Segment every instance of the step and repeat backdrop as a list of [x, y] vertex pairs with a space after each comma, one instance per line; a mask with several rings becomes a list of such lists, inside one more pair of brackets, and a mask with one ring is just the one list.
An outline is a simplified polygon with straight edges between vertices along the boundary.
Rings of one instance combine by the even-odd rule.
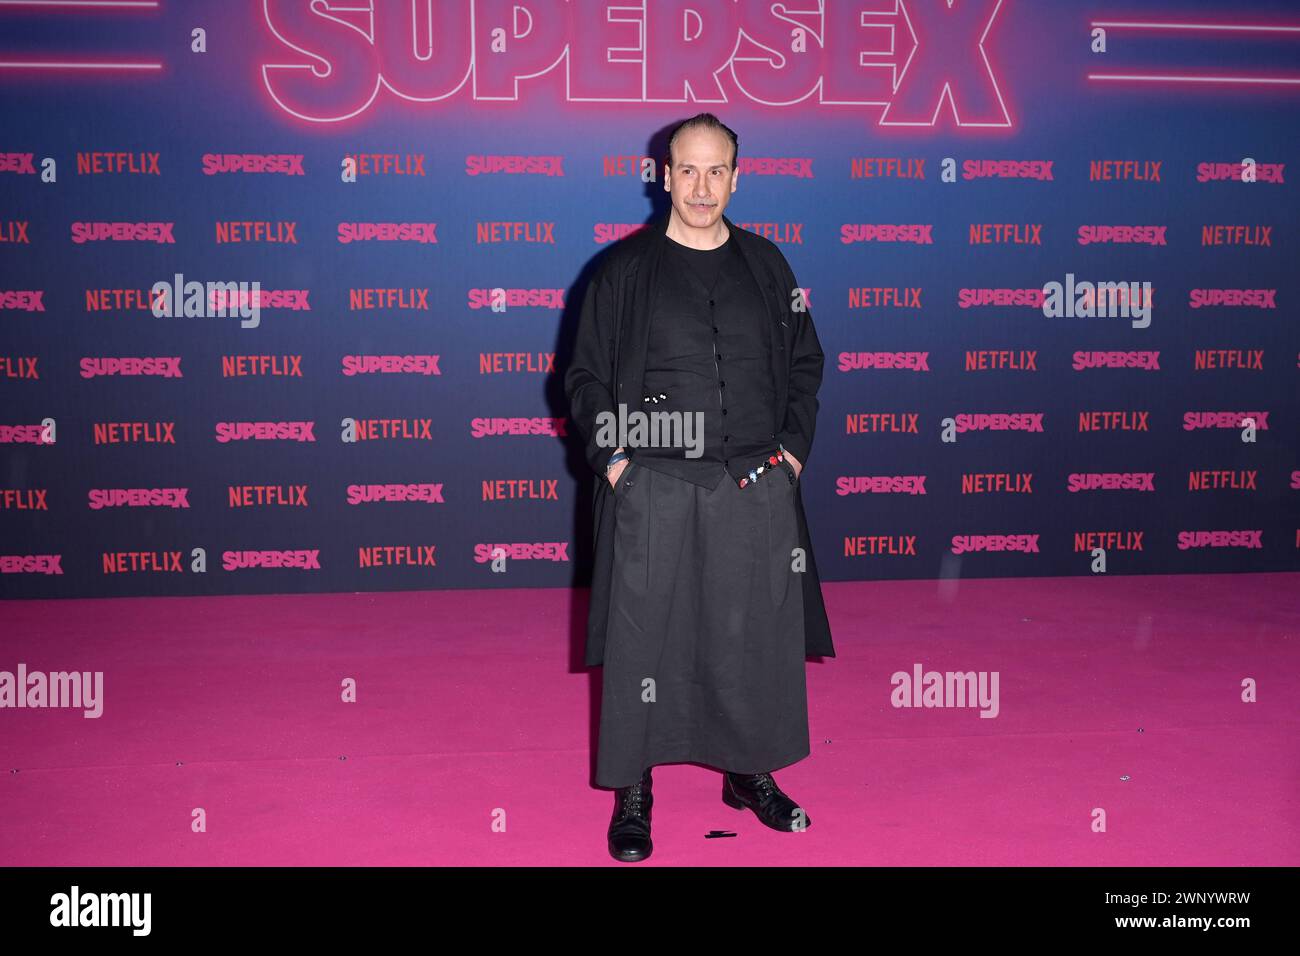
[[684, 117], [711, 110], [740, 134], [739, 179], [727, 216], [779, 245], [805, 291], [826, 357], [817, 435], [801, 488], [824, 580], [1293, 570], [1300, 568], [1300, 236], [1300, 11], [1294, 3], [880, 0], [779, 5], [725, 0], [110, 2], [4, 5], [0, 14], [0, 593], [8, 597], [154, 595], [574, 585], [589, 574], [592, 482], [561, 382], [583, 292], [605, 249], [667, 210], [661, 175], [667, 132]]

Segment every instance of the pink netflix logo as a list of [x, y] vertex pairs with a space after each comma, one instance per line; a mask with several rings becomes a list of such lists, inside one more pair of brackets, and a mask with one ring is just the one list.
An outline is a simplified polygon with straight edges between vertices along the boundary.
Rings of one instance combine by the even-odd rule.
[[541, 175], [551, 177], [564, 176], [563, 157], [556, 155], [498, 155], [488, 154], [467, 156], [465, 171], [467, 176], [494, 174], [523, 175]]
[[372, 374], [390, 374], [399, 373], [428, 375], [442, 375], [438, 365], [440, 355], [348, 355], [342, 357], [342, 374], [349, 377], [357, 375]]
[[898, 494], [921, 495], [927, 494], [925, 486], [926, 475], [898, 475], [896, 476], [839, 476], [836, 480], [836, 495], [843, 496], [858, 494]]
[[738, 172], [752, 176], [776, 176], [800, 179], [809, 179], [814, 178], [812, 157], [741, 157], [737, 163]]
[[1076, 371], [1107, 368], [1112, 369], [1133, 368], [1151, 371], [1159, 371], [1159, 350], [1131, 350], [1127, 351], [1075, 351], [1072, 358], [1072, 368]]
[[349, 505], [356, 505], [380, 502], [402, 502], [445, 503], [443, 496], [443, 483], [417, 483], [413, 484], [385, 484], [349, 485], [346, 490], [346, 500]]
[[1183, 417], [1183, 430], [1188, 431], [1210, 429], [1231, 429], [1236, 430], [1246, 427], [1249, 422], [1253, 422], [1254, 427], [1259, 430], [1269, 430], [1268, 417], [1270, 413], [1266, 411], [1187, 411]]
[[0, 310], [15, 311], [44, 312], [45, 308], [43, 302], [43, 290], [0, 290]]
[[840, 352], [838, 358], [838, 371], [843, 372], [858, 370], [873, 370], [901, 369], [921, 372], [931, 370], [928, 363], [928, 357], [930, 353], [926, 352]]
[[36, 444], [49, 445], [55, 443], [52, 436], [52, 432], [44, 424], [26, 424], [24, 425], [0, 425], [0, 444]]
[[217, 422], [215, 432], [215, 438], [220, 444], [235, 441], [260, 440], [290, 440], [302, 442], [314, 442], [314, 421], [233, 421], [231, 422]]
[[895, 0], [891, 3], [815, 5], [801, 33], [808, 46], [807, 54], [775, 60], [748, 55], [742, 37], [777, 50], [790, 47], [790, 22], [779, 8], [768, 4], [696, 4], [691, 29], [685, 33], [673, 15], [651, 16], [645, 5], [629, 5], [616, 0], [592, 0], [575, 21], [567, 10], [548, 5], [531, 7], [526, 32], [491, 55], [499, 20], [473, 4], [419, 4], [419, 16], [406, 4], [259, 4], [268, 47], [276, 47], [259, 72], [268, 96], [283, 112], [308, 122], [353, 120], [373, 107], [381, 93], [407, 102], [438, 103], [457, 95], [494, 102], [519, 101], [522, 90], [552, 83], [538, 78], [555, 71], [555, 85], [572, 102], [643, 103], [681, 102], [688, 83], [700, 99], [728, 101], [742, 96], [757, 104], [811, 102], [838, 111], [855, 106], [879, 110], [879, 125], [932, 127], [948, 116], [959, 127], [1011, 128], [1012, 123], [988, 44], [998, 25], [1004, 0], [963, 0], [959, 3]]
[[933, 224], [860, 224], [846, 223], [841, 226], [841, 244], [876, 242], [894, 243], [933, 244]]
[[1003, 552], [1007, 551], [1029, 553], [1039, 553], [1038, 534], [1005, 535], [1001, 534], [989, 535], [954, 535], [951, 540], [950, 552], [958, 555], [969, 552]]
[[1144, 225], [1140, 226], [1116, 225], [1081, 225], [1078, 230], [1077, 244], [1084, 246], [1092, 244], [1141, 244], [1157, 246], [1167, 246], [1166, 236], [1167, 226]]
[[514, 560], [544, 560], [556, 562], [566, 562], [570, 559], [567, 552], [568, 542], [555, 542], [503, 543], [494, 544], [480, 543], [474, 545], [474, 561], [479, 564], [487, 563], [499, 558]]
[[337, 228], [337, 240], [342, 244], [373, 241], [390, 242], [413, 242], [419, 244], [434, 244], [438, 242], [436, 235], [437, 222], [340, 222]]
[[188, 488], [117, 488], [115, 489], [91, 489], [88, 493], [88, 507], [92, 510], [117, 507], [152, 507], [189, 508]]
[[0, 574], [17, 574], [36, 573], [50, 575], [64, 573], [61, 566], [61, 554], [30, 554], [26, 555], [0, 555]]
[[103, 241], [128, 242], [151, 242], [159, 244], [176, 244], [173, 233], [175, 222], [83, 222], [71, 223], [71, 239], [74, 244]]
[[1042, 288], [1032, 289], [990, 288], [962, 288], [958, 294], [958, 306], [962, 309], [996, 306], [1001, 307], [1029, 307], [1041, 310], [1046, 299], [1046, 294]]
[[319, 549], [307, 549], [305, 550], [231, 550], [222, 552], [222, 569], [228, 571], [249, 570], [268, 568], [283, 568], [307, 570], [320, 570]]
[[564, 309], [563, 289], [543, 289], [499, 288], [497, 289], [469, 289], [467, 299], [467, 307], [473, 310], [486, 309], [503, 312], [505, 308], [533, 307]]
[[1285, 164], [1275, 163], [1260, 163], [1250, 160], [1245, 162], [1235, 163], [1218, 163], [1204, 162], [1198, 164], [1196, 181], [1200, 183], [1230, 181], [1245, 183], [1262, 182], [1283, 185]]
[[1189, 306], [1194, 309], [1218, 307], [1234, 307], [1239, 308], [1276, 309], [1276, 289], [1191, 289], [1189, 299]]
[[[308, 289], [278, 289], [280, 290], [214, 288], [206, 295], [210, 310], [217, 311], [224, 310], [228, 312], [267, 309], [284, 309], [296, 311], [311, 311]], [[166, 305], [167, 297], [165, 293], [161, 296], [165, 309], [170, 310], [170, 306]]]
[[11, 173], [21, 175], [36, 175], [36, 170], [34, 164], [34, 153], [0, 152], [0, 173]]
[[1129, 490], [1147, 492], [1154, 492], [1154, 473], [1071, 473], [1067, 480], [1067, 490], [1071, 493], [1104, 490]]
[[628, 236], [648, 228], [646, 223], [618, 223], [602, 222], [594, 224], [593, 231], [593, 242], [603, 245], [622, 240]]
[[1214, 548], [1229, 548], [1262, 549], [1262, 529], [1254, 530], [1179, 531], [1177, 538], [1179, 550]]
[[1022, 431], [1042, 434], [1044, 413], [961, 413], [954, 416], [952, 420], [958, 433], [977, 431]]
[[183, 377], [180, 366], [181, 357], [177, 356], [164, 357], [83, 357], [80, 361], [80, 376], [85, 379], [106, 376], [153, 376], [169, 378]]
[[1054, 161], [1030, 160], [965, 160], [962, 165], [962, 178], [967, 181], [990, 178], [1001, 179], [1026, 179], [1040, 181], [1054, 181], [1053, 169]]
[[305, 176], [304, 158], [303, 154], [248, 154], [226, 153], [206, 153], [201, 158], [201, 171], [206, 176], [225, 174], [274, 174], [290, 176]]
[[471, 436], [475, 438], [506, 436], [532, 436], [539, 435], [555, 437], [567, 437], [567, 418], [521, 417], [512, 418], [474, 418], [471, 422]]

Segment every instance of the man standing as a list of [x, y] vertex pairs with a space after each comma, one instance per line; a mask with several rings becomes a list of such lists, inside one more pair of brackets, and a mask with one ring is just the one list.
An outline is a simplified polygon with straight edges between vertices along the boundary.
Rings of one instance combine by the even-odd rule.
[[[773, 242], [736, 226], [722, 213], [737, 187], [738, 137], [709, 112], [684, 121], [672, 134], [663, 186], [671, 195], [670, 213], [613, 249], [586, 293], [565, 388], [591, 467], [604, 477], [595, 495], [596, 561], [588, 626], [587, 664], [604, 664], [596, 783], [617, 790], [607, 841], [615, 859], [635, 862], [651, 855], [652, 766], [672, 762], [697, 762], [723, 770], [722, 799], [736, 809], [750, 808], [771, 829], [801, 832], [811, 824], [805, 811], [778, 788], [771, 773], [810, 754], [804, 657], [809, 654], [834, 655], [801, 501], [799, 479], [812, 445], [824, 357], [806, 303], [785, 258]], [[630, 412], [703, 425], [695, 437], [687, 427], [672, 445], [610, 440]]]

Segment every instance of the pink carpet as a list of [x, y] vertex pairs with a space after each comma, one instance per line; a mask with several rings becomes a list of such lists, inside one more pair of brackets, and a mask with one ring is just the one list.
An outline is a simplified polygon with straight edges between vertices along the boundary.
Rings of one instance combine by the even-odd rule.
[[[0, 671], [104, 671], [104, 716], [88, 720], [75, 710], [0, 709], [0, 865], [619, 865], [603, 845], [613, 794], [591, 786], [600, 672], [579, 667], [586, 591], [526, 590], [9, 602], [0, 607]], [[1295, 865], [1300, 862], [1300, 574], [826, 583], [825, 594], [839, 657], [808, 665], [812, 755], [775, 776], [806, 809], [813, 825], [804, 833], [776, 833], [720, 802], [720, 773], [694, 764], [655, 769], [654, 855], [643, 865]], [[894, 708], [890, 675], [918, 663], [926, 670], [999, 672], [999, 715], [982, 719], [975, 708]], [[357, 703], [340, 701], [344, 678], [357, 681]], [[1240, 699], [1247, 677], [1258, 683], [1258, 703]], [[206, 833], [190, 832], [195, 807], [206, 812]], [[1093, 832], [1094, 807], [1105, 811], [1106, 832]], [[714, 828], [736, 831], [733, 838], [704, 839]]]

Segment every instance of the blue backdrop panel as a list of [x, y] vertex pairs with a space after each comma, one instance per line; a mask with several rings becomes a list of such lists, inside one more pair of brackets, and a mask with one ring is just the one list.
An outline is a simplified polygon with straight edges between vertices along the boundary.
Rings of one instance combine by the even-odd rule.
[[[708, 109], [739, 132], [741, 172], [728, 217], [778, 242], [806, 291], [827, 358], [819, 424], [802, 487], [823, 579], [1092, 574], [1279, 570], [1300, 568], [1300, 343], [1296, 241], [1300, 11], [1295, 3], [833, 0], [778, 15], [764, 2], [408, 2], [165, 2], [4, 8], [0, 22], [0, 592], [9, 598], [565, 585], [586, 579], [592, 482], [561, 385], [584, 285], [611, 241], [666, 210], [662, 181], [641, 175], [676, 121]], [[1041, 290], [1069, 278], [1149, 289], [1149, 320], [1121, 316], [1046, 315]], [[186, 281], [258, 285], [256, 319], [216, 314], [220, 293], [182, 303], [150, 292], [180, 274]], [[486, 559], [504, 545], [504, 571]]]

